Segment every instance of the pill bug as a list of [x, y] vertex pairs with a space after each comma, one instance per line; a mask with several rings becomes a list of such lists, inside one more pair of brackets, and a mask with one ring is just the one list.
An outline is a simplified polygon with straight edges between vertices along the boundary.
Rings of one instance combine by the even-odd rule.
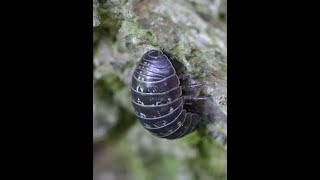
[[161, 50], [150, 50], [142, 56], [137, 65], [132, 76], [131, 95], [132, 93], [132, 103], [136, 116], [143, 127], [156, 137], [168, 139], [176, 139], [181, 138], [189, 134], [195, 130], [197, 125], [199, 122], [199, 115], [192, 112], [186, 102], [187, 96], [184, 96], [182, 92], [182, 87], [180, 83], [180, 78], [186, 76], [178, 76], [175, 69], [167, 56]]

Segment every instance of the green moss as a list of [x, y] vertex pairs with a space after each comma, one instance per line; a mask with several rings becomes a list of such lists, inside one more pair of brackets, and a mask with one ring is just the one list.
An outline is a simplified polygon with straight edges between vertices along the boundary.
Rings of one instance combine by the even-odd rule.
[[147, 45], [158, 46], [157, 44], [157, 40], [153, 33], [146, 29], [142, 29], [137, 23], [129, 21], [128, 22], [127, 20], [122, 22], [122, 26], [119, 33], [124, 37], [126, 46], [129, 50], [133, 51], [140, 46]]
[[225, 63], [219, 63], [220, 67], [222, 71], [227, 72], [227, 64]]
[[119, 107], [119, 112], [117, 117], [119, 117], [117, 123], [109, 130], [107, 135], [105, 136], [107, 137], [106, 142], [110, 143], [111, 142], [116, 142], [118, 141], [125, 136], [127, 131], [132, 127], [132, 125], [136, 123], [136, 118], [134, 114], [121, 107]]
[[121, 16], [118, 14], [111, 13], [107, 10], [103, 8], [99, 7], [101, 8], [98, 8], [98, 11], [101, 18], [101, 24], [97, 27], [94, 28], [94, 32], [101, 37], [102, 36], [106, 39], [110, 40], [112, 42], [116, 41], [116, 37], [121, 24]]
[[103, 100], [107, 100], [113, 97], [114, 93], [115, 93], [124, 86], [124, 85], [117, 76], [110, 76], [109, 77], [105, 77], [97, 80], [95, 81], [94, 82], [95, 91], [97, 95], [97, 98]]
[[[171, 180], [176, 180], [177, 178], [177, 168], [179, 164], [179, 163], [174, 156], [160, 154], [162, 153], [158, 151], [153, 151], [147, 150], [149, 151], [141, 151], [140, 154], [132, 153], [134, 154], [128, 154], [126, 155], [129, 168], [132, 174], [134, 180], [150, 180], [148, 179], [157, 180], [164, 180], [162, 179]], [[121, 151], [124, 153], [128, 152], [127, 148], [128, 144], [123, 144], [122, 142], [121, 147]]]
[[[119, 109], [116, 123], [110, 129], [107, 136], [110, 141], [117, 141], [119, 144], [118, 153], [127, 160], [126, 164], [131, 173], [132, 179], [143, 180], [156, 179], [178, 179], [178, 176], [187, 175], [192, 175], [194, 179], [207, 180], [205, 179], [226, 180], [226, 152], [224, 148], [216, 142], [207, 134], [205, 129], [201, 129], [183, 138], [172, 143], [164, 140], [152, 139], [150, 134], [145, 133], [146, 138], [151, 141], [144, 145], [142, 143], [144, 135], [140, 136], [130, 134], [131, 127], [139, 126], [134, 115], [130, 110], [131, 105], [127, 102], [129, 88], [128, 83], [125, 79], [141, 55], [151, 48], [163, 48], [167, 51], [176, 56], [177, 60], [187, 66], [187, 70], [200, 78], [211, 75], [212, 72], [223, 73], [227, 71], [226, 59], [221, 54], [216, 41], [222, 39], [214, 34], [215, 27], [213, 27], [213, 23], [203, 22], [191, 26], [198, 26], [197, 30], [209, 38], [203, 42], [190, 36], [190, 22], [183, 23], [179, 22], [187, 17], [169, 17], [176, 14], [179, 15], [179, 11], [191, 13], [190, 9], [182, 9], [189, 6], [182, 6], [178, 8], [165, 6], [162, 1], [120, 1], [112, 0], [107, 3], [100, 1], [103, 4], [99, 10], [102, 19], [100, 27], [94, 29], [98, 35], [105, 38], [109, 49], [107, 51], [112, 57], [112, 63], [108, 61], [105, 57], [99, 57], [102, 63], [94, 70], [100, 74], [94, 84], [99, 100], [115, 106]], [[139, 3], [158, 3], [157, 8], [168, 9], [160, 13], [143, 7], [143, 17], [139, 17], [139, 13], [134, 14], [131, 8], [133, 8], [132, 2]], [[208, 86], [216, 91], [217, 87], [223, 87], [220, 83], [219, 75], [215, 78], [203, 78], [206, 82]], [[196, 7], [208, 21], [215, 22], [207, 11], [206, 7]], [[177, 5], [184, 1], [175, 1], [173, 4]], [[145, 131], [141, 126], [138, 131]], [[163, 146], [168, 149], [163, 150]], [[107, 61], [108, 65], [103, 64]], [[99, 37], [95, 37], [98, 41]], [[127, 84], [123, 84], [124, 80]], [[178, 152], [173, 152], [178, 149]], [[163, 152], [167, 150], [170, 152]]]

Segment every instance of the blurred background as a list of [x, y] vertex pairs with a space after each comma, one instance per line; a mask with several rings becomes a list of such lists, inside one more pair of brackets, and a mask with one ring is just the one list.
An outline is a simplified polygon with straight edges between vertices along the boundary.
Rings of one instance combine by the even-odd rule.
[[[226, 0], [93, 0], [93, 58], [94, 62], [93, 77], [93, 153], [93, 180], [191, 180], [195, 179], [208, 180], [227, 180], [227, 147], [226, 143], [227, 135], [227, 55], [226, 21], [227, 15]], [[188, 71], [196, 76], [205, 85], [199, 93], [213, 97], [213, 104], [208, 105], [207, 111], [212, 112], [206, 127], [198, 130], [182, 139], [171, 141], [154, 137], [139, 124], [133, 112], [130, 93], [131, 77], [136, 63], [144, 53], [153, 48], [162, 48], [174, 55], [176, 59], [185, 65]]]

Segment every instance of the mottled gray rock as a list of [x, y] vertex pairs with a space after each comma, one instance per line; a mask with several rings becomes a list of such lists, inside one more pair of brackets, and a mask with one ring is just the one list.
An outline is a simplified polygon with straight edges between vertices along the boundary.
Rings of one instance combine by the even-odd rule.
[[[109, 47], [104, 47], [103, 39], [99, 48], [96, 57], [101, 59], [123, 82], [123, 83], [129, 87], [131, 79], [131, 75], [134, 68], [135, 64], [144, 53], [149, 50], [154, 48], [163, 49], [171, 53], [181, 62], [186, 66], [187, 72], [195, 75], [197, 80], [201, 81], [204, 85], [200, 93], [207, 96], [211, 96], [213, 100], [210, 107], [213, 114], [217, 112], [220, 115], [215, 115], [210, 117], [223, 117], [224, 120], [215, 119], [211, 121], [211, 127], [217, 125], [215, 128], [210, 128], [210, 130], [220, 131], [221, 124], [224, 124], [222, 132], [211, 132], [211, 134], [222, 134], [226, 139], [227, 93], [227, 69], [226, 46], [226, 24], [219, 20], [218, 14], [224, 11], [222, 7], [224, 1], [215, 1], [211, 3], [205, 0], [200, 1], [184, 1], [180, 0], [170, 1], [165, 0], [151, 1], [117, 1], [109, 0], [100, 5], [109, 13], [105, 21], [115, 21], [120, 24], [118, 32], [115, 36], [116, 41]], [[108, 53], [108, 56], [102, 53]]]
[[[126, 159], [124, 165], [131, 179], [206, 179], [226, 180], [227, 112], [227, 75], [226, 0], [99, 0], [99, 5], [96, 12], [99, 12], [99, 25], [94, 28], [94, 118], [94, 144], [103, 144], [99, 148], [106, 146], [101, 156], [112, 157], [119, 154], [119, 159], [113, 158], [107, 158], [107, 162], [96, 162], [95, 167], [100, 168], [101, 172], [97, 179], [104, 177], [116, 177], [109, 168], [116, 162]], [[196, 93], [212, 97], [206, 103], [203, 109], [204, 115], [203, 120], [204, 128], [182, 139], [174, 141], [169, 141], [157, 138], [146, 132], [136, 120], [130, 101], [130, 92], [131, 76], [137, 62], [144, 53], [153, 48], [163, 49], [171, 54], [178, 61], [185, 65], [187, 72], [195, 75], [195, 79], [205, 85]], [[103, 169], [108, 169], [107, 175]]]
[[99, 2], [97, 0], [93, 0], [93, 27], [95, 27], [99, 25], [100, 23], [100, 16], [98, 12], [97, 11], [99, 10], [97, 10], [99, 6]]

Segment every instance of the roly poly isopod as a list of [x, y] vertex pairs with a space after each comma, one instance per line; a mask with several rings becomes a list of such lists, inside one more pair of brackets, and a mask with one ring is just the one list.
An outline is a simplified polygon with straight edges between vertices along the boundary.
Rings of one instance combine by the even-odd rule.
[[149, 131], [152, 134], [158, 137], [168, 139], [177, 139], [189, 134], [194, 131], [199, 121], [199, 115], [189, 110], [185, 104], [188, 97], [182, 94], [182, 87], [180, 83], [180, 78], [187, 78], [183, 75], [178, 76], [171, 62], [163, 52], [159, 50], [151, 50], [146, 53], [143, 56], [139, 61], [133, 73], [131, 90], [132, 96], [132, 104], [136, 115], [143, 127]]

